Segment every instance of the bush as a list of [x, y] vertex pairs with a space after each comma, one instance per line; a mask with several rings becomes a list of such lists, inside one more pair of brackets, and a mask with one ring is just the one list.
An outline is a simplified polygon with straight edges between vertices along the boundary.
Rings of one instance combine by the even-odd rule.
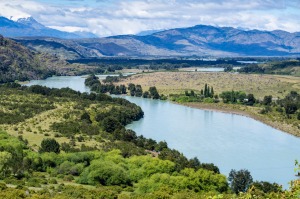
[[0, 191], [7, 189], [7, 188], [6, 184], [2, 183], [0, 183]]
[[39, 181], [39, 179], [35, 178], [30, 178], [27, 183], [26, 185], [29, 187], [41, 187], [41, 185]]
[[49, 184], [57, 184], [57, 180], [55, 178], [51, 178], [49, 181]]
[[63, 179], [65, 181], [70, 181], [74, 180], [74, 177], [71, 175], [65, 175]]
[[46, 152], [50, 152], [59, 153], [60, 151], [60, 147], [59, 143], [54, 139], [48, 138], [47, 139], [43, 139], [42, 143], [41, 141], [41, 146], [40, 151], [41, 153]]
[[13, 177], [9, 177], [9, 178], [4, 179], [4, 182], [7, 184], [9, 184], [18, 185], [16, 186], [21, 185], [25, 185], [25, 182], [22, 180], [17, 180], [17, 179]]

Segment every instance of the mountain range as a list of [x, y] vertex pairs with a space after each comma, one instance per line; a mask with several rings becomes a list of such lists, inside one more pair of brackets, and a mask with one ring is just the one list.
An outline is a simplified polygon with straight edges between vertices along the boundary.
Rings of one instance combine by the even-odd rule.
[[[0, 34], [12, 37], [17, 41], [30, 48], [35, 50], [54, 54], [66, 59], [72, 59], [96, 57], [111, 56], [214, 56], [218, 57], [231, 56], [300, 56], [300, 32], [292, 33], [280, 30], [270, 31], [250, 30], [228, 27], [219, 27], [204, 25], [198, 25], [193, 27], [172, 29], [157, 32], [138, 35], [122, 35], [99, 38], [82, 38], [74, 33], [69, 33], [47, 28], [32, 18], [25, 19], [21, 19], [15, 22], [1, 18], [0, 23]], [[26, 34], [29, 26], [37, 31], [38, 34]], [[12, 34], [17, 29], [22, 31]], [[62, 34], [60, 37], [58, 33]]]
[[31, 17], [25, 18], [21, 18], [16, 21], [14, 21], [4, 17], [0, 17], [0, 34], [6, 37], [30, 37], [34, 36], [47, 37], [54, 37], [67, 39], [86, 38], [90, 38], [97, 37], [97, 36], [91, 33], [87, 32], [76, 32], [72, 33], [61, 31], [55, 29], [49, 28], [36, 21], [35, 19]]

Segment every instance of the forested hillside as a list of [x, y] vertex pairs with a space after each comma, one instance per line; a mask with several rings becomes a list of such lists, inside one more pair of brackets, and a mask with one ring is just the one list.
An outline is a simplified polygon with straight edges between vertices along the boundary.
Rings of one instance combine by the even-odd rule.
[[1, 74], [0, 79], [0, 83], [12, 81], [17, 80], [22, 81], [30, 79], [44, 78], [51, 75], [55, 74], [56, 69], [66, 64], [65, 62], [58, 59], [52, 56], [46, 54], [42, 54], [34, 52], [14, 41], [5, 38], [0, 35], [0, 70]]
[[80, 75], [94, 72], [99, 73], [103, 72], [103, 69], [93, 66], [89, 66], [82, 64], [69, 64], [64, 60], [54, 54], [42, 53], [30, 49], [22, 45], [17, 42], [10, 39], [5, 38], [0, 35], [0, 72], [1, 74], [0, 79], [0, 83], [11, 82], [16, 81], [23, 81], [35, 79], [40, 79], [48, 77], [54, 75]]

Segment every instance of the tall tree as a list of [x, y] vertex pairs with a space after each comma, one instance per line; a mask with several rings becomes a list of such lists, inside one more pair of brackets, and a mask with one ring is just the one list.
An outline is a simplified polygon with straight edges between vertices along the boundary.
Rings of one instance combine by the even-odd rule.
[[205, 84], [204, 93], [204, 97], [207, 97], [207, 84]]
[[157, 90], [155, 86], [154, 87], [150, 87], [149, 90], [149, 92], [152, 98], [155, 99], [159, 99], [160, 97]]
[[143, 91], [141, 85], [136, 85], [135, 90], [135, 96], [137, 97], [141, 97], [143, 95]]
[[253, 182], [253, 179], [249, 171], [245, 169], [241, 169], [243, 170], [235, 171], [237, 170], [232, 170], [230, 171], [228, 179], [230, 183], [231, 189], [236, 193], [242, 192], [246, 192], [250, 186]]
[[246, 104], [250, 106], [253, 106], [254, 105], [256, 100], [253, 94], [248, 94], [247, 97], [248, 100]]
[[205, 97], [210, 97], [210, 88], [211, 87], [207, 86], [207, 93]]

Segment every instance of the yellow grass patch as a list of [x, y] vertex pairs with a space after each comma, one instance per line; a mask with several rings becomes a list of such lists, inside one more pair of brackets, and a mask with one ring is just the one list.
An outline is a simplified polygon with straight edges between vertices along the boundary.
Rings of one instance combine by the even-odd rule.
[[175, 94], [182, 93], [186, 90], [193, 90], [197, 92], [204, 88], [205, 83], [214, 88], [215, 93], [220, 93], [224, 91], [237, 90], [243, 91], [254, 94], [257, 98], [262, 98], [266, 95], [271, 95], [274, 97], [283, 97], [292, 90], [300, 92], [300, 78], [291, 76], [262, 75], [258, 74], [242, 74], [218, 72], [157, 72], [155, 73], [149, 73], [137, 74], [119, 82], [118, 84], [130, 84], [128, 83], [140, 84], [144, 90], [148, 90], [152, 86], [156, 86], [160, 94]]

